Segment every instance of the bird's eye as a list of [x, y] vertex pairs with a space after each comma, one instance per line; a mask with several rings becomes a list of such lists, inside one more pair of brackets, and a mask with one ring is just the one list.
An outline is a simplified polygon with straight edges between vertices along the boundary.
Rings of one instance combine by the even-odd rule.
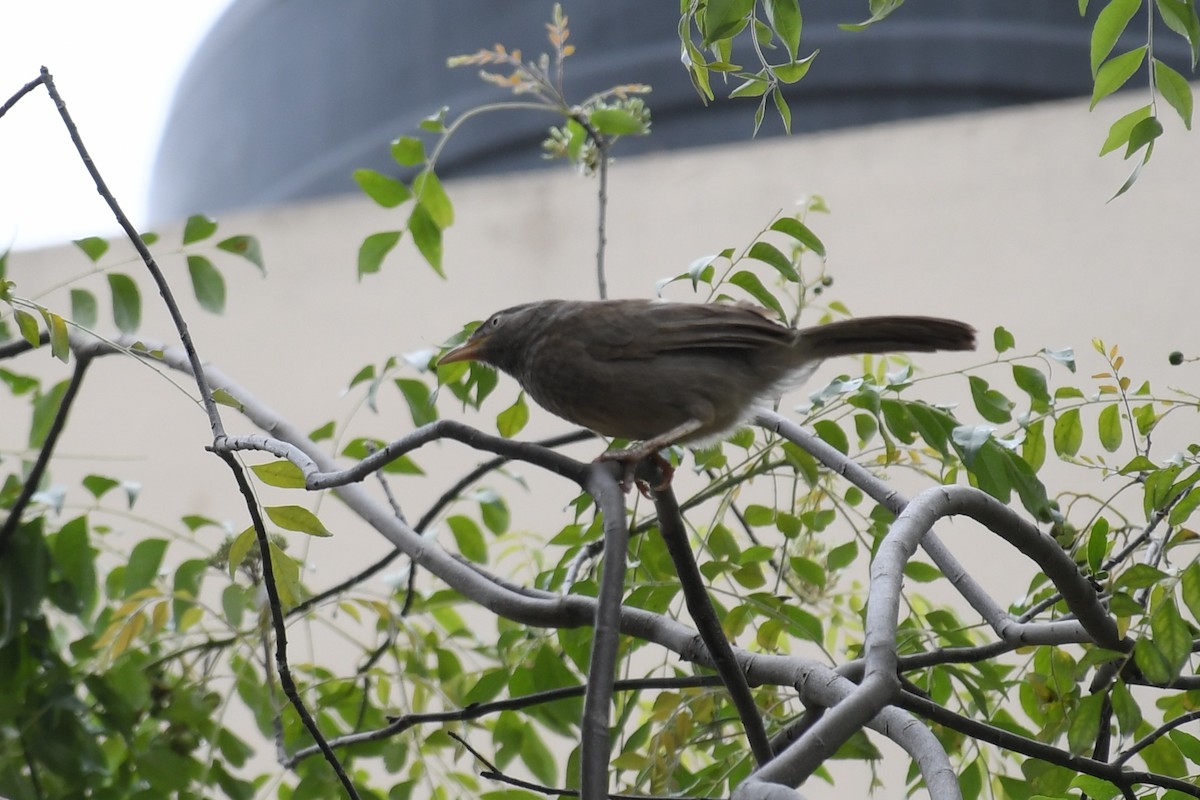
[[496, 316], [491, 318], [490, 323], [492, 327], [497, 327], [500, 322], [500, 316]]

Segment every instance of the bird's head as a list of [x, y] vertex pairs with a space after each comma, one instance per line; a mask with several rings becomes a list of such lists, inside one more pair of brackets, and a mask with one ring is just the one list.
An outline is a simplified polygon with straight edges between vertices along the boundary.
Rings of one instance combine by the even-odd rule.
[[476, 328], [465, 342], [453, 348], [440, 358], [437, 366], [464, 361], [479, 361], [513, 374], [524, 356], [524, 352], [532, 336], [540, 327], [537, 323], [552, 311], [549, 306], [555, 301], [541, 301], [511, 307], [494, 313]]

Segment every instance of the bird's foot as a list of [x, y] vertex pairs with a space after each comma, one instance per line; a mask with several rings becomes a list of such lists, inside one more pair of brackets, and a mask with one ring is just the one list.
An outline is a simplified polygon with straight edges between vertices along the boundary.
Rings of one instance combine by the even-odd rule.
[[596, 461], [615, 461], [621, 463], [624, 469], [619, 485], [622, 491], [627, 494], [635, 485], [644, 498], [651, 499], [651, 481], [637, 476], [637, 472], [648, 472], [652, 470], [656, 473], [651, 476], [658, 479], [652, 486], [654, 491], [664, 491], [670, 487], [675, 470], [672, 464], [656, 450], [646, 453], [641, 447], [605, 452], [598, 457]]

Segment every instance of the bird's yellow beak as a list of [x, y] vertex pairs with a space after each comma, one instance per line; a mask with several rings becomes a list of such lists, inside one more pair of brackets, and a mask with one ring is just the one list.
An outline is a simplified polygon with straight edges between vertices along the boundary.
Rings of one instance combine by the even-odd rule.
[[437, 363], [438, 367], [444, 365], [457, 362], [477, 360], [479, 356], [479, 352], [485, 340], [481, 338], [472, 337], [462, 344], [448, 351]]

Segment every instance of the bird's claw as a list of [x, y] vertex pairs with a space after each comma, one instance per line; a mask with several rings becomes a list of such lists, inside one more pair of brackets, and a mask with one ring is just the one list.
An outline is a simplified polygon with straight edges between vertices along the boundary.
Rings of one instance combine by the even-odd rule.
[[[619, 450], [602, 453], [596, 461], [616, 461], [622, 464], [623, 470], [619, 485], [623, 493], [628, 494], [635, 485], [640, 494], [647, 499], [652, 499], [651, 491], [660, 492], [670, 488], [675, 470], [672, 464], [656, 450], [647, 455], [634, 450]], [[650, 480], [637, 477], [636, 472], [649, 472], [652, 468], [657, 468], [658, 483], [651, 484]], [[638, 469], [644, 465], [643, 470]]]

